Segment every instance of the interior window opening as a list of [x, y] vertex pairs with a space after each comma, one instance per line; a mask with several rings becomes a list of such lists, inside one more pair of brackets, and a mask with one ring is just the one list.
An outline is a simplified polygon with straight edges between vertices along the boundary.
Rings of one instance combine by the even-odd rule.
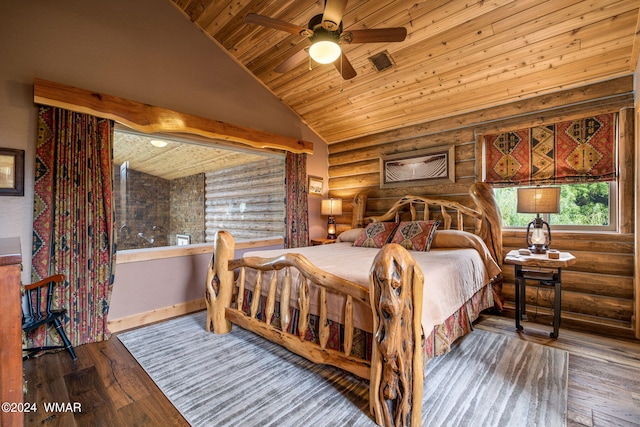
[[239, 241], [284, 237], [284, 155], [274, 152], [260, 152], [250, 149], [232, 148], [224, 144], [205, 143], [195, 138], [142, 134], [118, 127], [114, 132], [113, 162], [114, 166], [114, 205], [118, 250], [125, 250], [201, 244], [212, 242], [216, 231], [220, 229], [230, 230]]

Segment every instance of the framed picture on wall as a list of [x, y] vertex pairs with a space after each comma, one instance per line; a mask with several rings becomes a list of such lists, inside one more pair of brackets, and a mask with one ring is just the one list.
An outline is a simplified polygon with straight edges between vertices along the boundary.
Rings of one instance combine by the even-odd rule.
[[445, 147], [436, 147], [429, 149], [380, 157], [380, 187], [385, 188], [407, 186], [441, 184], [439, 183], [455, 182], [455, 148], [454, 145]]
[[24, 150], [0, 148], [0, 196], [24, 196]]
[[323, 190], [323, 178], [321, 177], [313, 176], [309, 176], [308, 189], [309, 194], [315, 195], [322, 196]]

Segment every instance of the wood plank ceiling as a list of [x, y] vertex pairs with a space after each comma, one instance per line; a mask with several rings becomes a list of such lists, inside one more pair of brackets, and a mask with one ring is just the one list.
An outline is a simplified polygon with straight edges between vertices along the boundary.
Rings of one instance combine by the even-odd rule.
[[[344, 30], [404, 26], [408, 32], [407, 40], [396, 43], [342, 44], [343, 51], [357, 72], [357, 77], [344, 81], [334, 66], [313, 64], [310, 70], [308, 59], [283, 75], [273, 71], [276, 67], [310, 43], [306, 37], [243, 22], [247, 13], [256, 13], [305, 27], [310, 19], [323, 11], [324, 0], [171, 0], [190, 20], [223, 47], [296, 112], [329, 144], [367, 135], [490, 107], [629, 74], [636, 68], [639, 47], [639, 0], [478, 0], [393, 0], [349, 0], [343, 18]], [[376, 71], [369, 57], [387, 51], [395, 66], [383, 71]]]
[[[134, 133], [117, 129], [114, 136], [113, 161], [115, 165], [120, 165], [127, 161], [129, 169], [170, 180], [181, 178], [199, 173], [211, 172], [253, 162], [263, 161], [266, 157], [262, 154], [258, 154], [245, 150], [232, 150], [222, 145], [216, 146], [210, 143], [197, 144], [192, 137], [186, 137], [182, 140], [175, 137], [167, 137]], [[159, 140], [167, 144], [161, 147], [154, 146], [150, 141]]]

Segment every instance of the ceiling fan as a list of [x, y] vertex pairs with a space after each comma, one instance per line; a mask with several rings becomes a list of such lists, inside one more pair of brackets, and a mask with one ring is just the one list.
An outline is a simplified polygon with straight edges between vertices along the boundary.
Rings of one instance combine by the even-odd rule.
[[[403, 27], [396, 27], [376, 29], [368, 29], [343, 31], [342, 19], [348, 0], [325, 0], [325, 7], [323, 13], [312, 17], [308, 24], [307, 28], [284, 21], [253, 13], [248, 14], [245, 18], [246, 23], [260, 25], [302, 36], [307, 38], [311, 44], [308, 50], [309, 56], [317, 62], [323, 64], [333, 63], [345, 80], [355, 77], [357, 73], [340, 48], [340, 43], [363, 43], [400, 42], [405, 40], [408, 31]], [[299, 51], [277, 67], [274, 71], [285, 74], [299, 64], [307, 55], [306, 49]]]

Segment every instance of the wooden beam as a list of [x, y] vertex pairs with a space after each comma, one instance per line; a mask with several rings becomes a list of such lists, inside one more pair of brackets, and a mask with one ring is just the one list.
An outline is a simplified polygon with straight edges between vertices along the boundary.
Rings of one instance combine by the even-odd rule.
[[283, 150], [292, 152], [313, 154], [313, 143], [285, 136], [200, 117], [133, 101], [40, 79], [34, 79], [34, 103], [63, 108], [73, 111], [110, 119], [143, 133], [154, 133], [161, 132], [194, 134], [209, 138], [240, 143], [254, 148]]
[[636, 138], [634, 134], [634, 108], [622, 108], [619, 113], [619, 135], [618, 158], [619, 169], [618, 186], [618, 216], [619, 232], [625, 234], [633, 233], [634, 226], [634, 147]]

